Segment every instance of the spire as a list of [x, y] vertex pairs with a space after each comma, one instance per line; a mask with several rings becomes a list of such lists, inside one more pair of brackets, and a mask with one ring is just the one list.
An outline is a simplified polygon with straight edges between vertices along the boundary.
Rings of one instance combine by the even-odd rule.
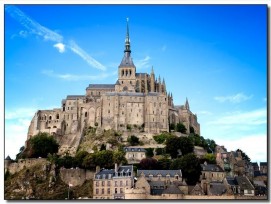
[[159, 74], [158, 82], [160, 83], [161, 81], [160, 76]]
[[185, 107], [188, 111], [190, 109], [189, 104], [187, 97], [186, 98]]
[[163, 85], [165, 85], [165, 81], [163, 77]]
[[151, 74], [154, 75], [154, 70], [152, 65], [152, 67]]
[[127, 28], [126, 35], [125, 44], [125, 48], [124, 52], [128, 54], [129, 53], [131, 53], [130, 46], [129, 30], [129, 25], [128, 24], [129, 18], [127, 18]]

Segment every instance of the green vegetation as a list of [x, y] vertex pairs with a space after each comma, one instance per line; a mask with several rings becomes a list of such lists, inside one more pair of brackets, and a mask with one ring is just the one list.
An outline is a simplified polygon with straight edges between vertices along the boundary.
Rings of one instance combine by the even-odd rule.
[[177, 123], [176, 130], [178, 132], [184, 133], [185, 134], [187, 130], [185, 126], [181, 123]]
[[146, 157], [153, 157], [154, 155], [153, 150], [155, 149], [151, 148], [147, 148], [145, 149], [146, 151]]
[[192, 140], [188, 137], [180, 137], [172, 136], [168, 138], [166, 142], [166, 152], [169, 153], [172, 158], [177, 158], [178, 156], [187, 154], [193, 152], [193, 150], [194, 146]]
[[129, 142], [131, 146], [134, 146], [139, 145], [139, 138], [133, 135], [129, 137], [128, 137], [127, 141]]
[[216, 164], [216, 159], [215, 155], [211, 153], [206, 153], [208, 154], [205, 154], [203, 158], [201, 163], [204, 163], [205, 161], [209, 164]]
[[157, 160], [153, 158], [145, 158], [141, 160], [139, 165], [140, 169], [148, 170], [152, 170], [157, 169]]
[[182, 171], [183, 177], [187, 179], [186, 181], [188, 185], [194, 185], [198, 182], [201, 172], [201, 171], [200, 163], [197, 157], [192, 153], [185, 155], [180, 158], [175, 159], [170, 166], [170, 169], [181, 169]]
[[169, 134], [171, 133], [161, 133], [163, 134], [153, 136], [153, 139], [159, 144], [163, 144], [166, 140], [168, 138], [173, 135]]

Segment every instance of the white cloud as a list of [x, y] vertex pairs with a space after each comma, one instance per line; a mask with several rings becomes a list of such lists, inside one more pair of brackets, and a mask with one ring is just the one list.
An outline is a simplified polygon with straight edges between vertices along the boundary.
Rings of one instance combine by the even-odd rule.
[[247, 96], [245, 94], [241, 93], [237, 93], [236, 95], [226, 96], [218, 96], [214, 97], [214, 99], [222, 103], [225, 102], [229, 101], [231, 103], [239, 103], [250, 99], [254, 96], [253, 95]]
[[204, 111], [200, 111], [196, 113], [199, 115], [212, 115], [212, 112], [203, 110]]
[[150, 67], [150, 66], [149, 62], [151, 58], [148, 56], [147, 56], [143, 59], [139, 60], [135, 60], [135, 64], [138, 69], [141, 69]]
[[264, 107], [263, 109], [260, 109], [246, 112], [240, 113], [232, 113], [217, 119], [213, 121], [211, 121], [207, 124], [218, 125], [228, 125], [229, 127], [233, 125], [236, 126], [241, 125], [245, 125], [249, 126], [266, 124], [267, 122], [267, 111]]
[[240, 149], [246, 153], [251, 159], [252, 161], [256, 162], [263, 162], [267, 161], [267, 135], [263, 134], [256, 134], [254, 135], [246, 135], [242, 137], [236, 138], [229, 138], [225, 137], [221, 138], [215, 140], [218, 145], [224, 145], [228, 152], [229, 151], [234, 151], [238, 149]]
[[53, 45], [55, 46], [53, 47], [57, 48], [60, 53], [64, 53], [65, 51], [65, 45], [62, 43], [58, 43]]
[[77, 54], [83, 59], [91, 66], [93, 67], [101, 70], [104, 71], [106, 70], [105, 66], [104, 66], [100, 63], [90, 56], [81, 48], [73, 41], [69, 41], [68, 47], [75, 53]]
[[26, 118], [33, 117], [35, 112], [36, 112], [37, 109], [33, 108], [17, 108], [19, 109], [11, 110], [6, 110], [5, 113], [5, 120], [10, 120]]
[[106, 78], [112, 75], [115, 75], [115, 71], [113, 74], [105, 73], [104, 72], [100, 74], [96, 75], [84, 75], [66, 74], [58, 74], [53, 72], [55, 71], [49, 70], [44, 70], [43, 69], [42, 74], [49, 76], [49, 77], [53, 77], [68, 81], [76, 81], [81, 80], [79, 81], [86, 80], [101, 80]]
[[[61, 53], [65, 51], [65, 47], [63, 43], [64, 39], [63, 36], [43, 26], [28, 16], [23, 12], [21, 10], [14, 6], [5, 6], [5, 11], [7, 11], [11, 17], [12, 17], [16, 20], [23, 26], [27, 29], [29, 34], [33, 34], [38, 36], [43, 37], [44, 40], [48, 40], [58, 43], [54, 45], [59, 51]], [[74, 53], [78, 55], [92, 67], [105, 71], [107, 69], [100, 63], [90, 56], [81, 48], [73, 41], [68, 42], [69, 46], [69, 47]]]

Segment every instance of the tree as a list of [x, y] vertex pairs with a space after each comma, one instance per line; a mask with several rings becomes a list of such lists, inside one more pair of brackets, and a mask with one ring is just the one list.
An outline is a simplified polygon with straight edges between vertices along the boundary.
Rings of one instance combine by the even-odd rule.
[[167, 138], [171, 136], [169, 133], [161, 133], [163, 134], [153, 136], [153, 139], [159, 144], [160, 144], [164, 143]]
[[177, 132], [186, 133], [187, 130], [185, 126], [181, 123], [177, 123], [176, 130]]
[[66, 154], [68, 155], [63, 156], [65, 157], [59, 158], [57, 159], [56, 163], [58, 167], [62, 167], [69, 168], [76, 167], [76, 163], [75, 158], [70, 156], [71, 155]]
[[102, 168], [109, 168], [113, 166], [114, 165], [113, 156], [113, 152], [109, 150], [104, 150], [97, 152], [93, 154], [93, 162], [97, 167], [97, 165], [101, 167]]
[[76, 153], [75, 158], [75, 162], [77, 166], [81, 168], [84, 167], [83, 164], [83, 162], [85, 158], [86, 157], [90, 154], [86, 151], [80, 151]]
[[131, 146], [135, 146], [139, 144], [139, 138], [133, 135], [127, 138], [129, 139], [127, 140], [130, 144]]
[[205, 154], [203, 158], [201, 163], [204, 163], [205, 161], [209, 164], [216, 164], [216, 159], [215, 155], [211, 153], [206, 153], [208, 154]]
[[125, 157], [125, 152], [121, 151], [117, 151], [119, 150], [113, 152], [113, 162], [119, 164], [117, 165], [122, 164], [127, 164], [127, 159]]
[[140, 164], [140, 168], [144, 170], [153, 170], [157, 168], [157, 160], [153, 158], [145, 158], [141, 160], [139, 166]]
[[157, 164], [158, 168], [159, 169], [164, 170], [166, 170], [170, 169], [171, 161], [169, 158], [164, 157], [160, 159], [159, 159]]
[[87, 169], [91, 169], [92, 170], [96, 168], [96, 164], [95, 166], [94, 161], [93, 154], [89, 154], [85, 157], [84, 158], [82, 164], [83, 167]]
[[170, 154], [172, 158], [176, 158], [178, 156], [187, 154], [193, 152], [194, 145], [193, 144], [192, 140], [188, 137], [181, 137], [171, 136], [173, 137], [169, 137], [166, 142], [166, 152]]
[[198, 181], [201, 173], [201, 169], [199, 161], [197, 157], [192, 153], [185, 155], [180, 158], [175, 159], [170, 166], [170, 169], [180, 169], [182, 172], [183, 177], [186, 178], [186, 181], [188, 185], [195, 185]]
[[147, 148], [145, 149], [146, 151], [146, 157], [153, 157], [154, 155], [153, 150], [155, 149], [151, 148]]
[[237, 151], [241, 152], [242, 160], [246, 160], [246, 161], [250, 162], [251, 160], [248, 155], [245, 155], [247, 154], [240, 149], [237, 149], [236, 152], [239, 152]]
[[46, 158], [49, 153], [51, 154], [56, 153], [58, 152], [58, 148], [59, 146], [54, 137], [50, 135], [47, 133], [38, 133], [38, 134], [30, 138], [29, 142], [29, 146], [27, 147], [29, 151], [26, 150], [27, 153], [28, 151], [28, 155], [27, 156], [31, 158], [36, 157], [34, 158], [41, 157]]
[[194, 135], [195, 132], [193, 127], [191, 126], [189, 127], [190, 133], [193, 133]]
[[210, 153], [214, 153], [215, 152], [215, 148], [217, 145], [214, 140], [208, 139], [204, 140], [206, 141], [207, 147], [207, 152]]

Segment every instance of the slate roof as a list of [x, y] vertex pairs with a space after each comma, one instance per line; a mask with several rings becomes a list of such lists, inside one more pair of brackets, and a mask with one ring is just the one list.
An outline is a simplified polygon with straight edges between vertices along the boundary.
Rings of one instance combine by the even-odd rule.
[[136, 73], [136, 77], [141, 77], [139, 76], [144, 77], [146, 77], [144, 76], [149, 74], [146, 73]]
[[69, 95], [65, 98], [68, 99], [72, 100], [71, 99], [83, 98], [86, 96], [84, 95]]
[[150, 92], [146, 95], [151, 96], [158, 96], [160, 94], [157, 92]]
[[163, 175], [162, 176], [162, 177], [166, 177], [167, 173], [168, 175], [169, 173], [170, 177], [174, 177], [176, 174], [180, 176], [182, 176], [181, 170], [138, 170], [137, 175], [138, 176], [140, 176], [142, 172], [143, 173], [144, 173], [145, 176], [149, 176], [150, 174], [154, 176], [154, 177], [158, 175], [159, 174]]
[[125, 147], [124, 150], [126, 152], [145, 152], [147, 151], [143, 148], [128, 147], [127, 147]]
[[120, 85], [119, 80], [117, 80], [115, 84], [116, 85]]
[[210, 164], [204, 165], [206, 164], [201, 164], [201, 167], [203, 171], [219, 172], [224, 172], [224, 170], [219, 166], [215, 164]]
[[176, 186], [172, 184], [161, 193], [163, 194], [183, 194], [181, 190]]
[[127, 55], [125, 54], [122, 60], [120, 66], [119, 64], [120, 69], [122, 67], [134, 67], [135, 69], [135, 66], [132, 59], [130, 55]]
[[201, 188], [200, 184], [196, 184], [191, 191], [190, 194], [195, 195], [203, 195], [204, 193], [203, 189]]
[[[115, 170], [113, 169], [102, 169], [99, 173], [95, 174], [95, 179], [110, 179], [114, 177], [117, 177], [117, 175], [115, 175]], [[122, 175], [121, 174], [121, 172], [123, 176], [129, 176], [133, 175], [130, 173], [133, 172], [133, 166], [131, 165], [129, 166], [120, 166], [118, 169], [118, 176]]]
[[259, 167], [259, 166], [257, 162], [253, 162], [251, 163], [253, 167], [256, 166], [254, 167]]
[[144, 93], [132, 92], [109, 92], [104, 94], [107, 96], [116, 96], [114, 95], [123, 96], [142, 96], [140, 97], [144, 96]]
[[260, 162], [260, 166], [267, 166], [267, 162]]
[[88, 84], [90, 85], [86, 88], [89, 89], [114, 89], [115, 88], [115, 84]]
[[10, 156], [9, 155], [4, 159], [7, 160], [11, 160]]
[[162, 187], [163, 189], [165, 185], [165, 182], [163, 181], [150, 181], [149, 184], [151, 188], [157, 187], [160, 188]]
[[214, 195], [221, 195], [225, 193], [226, 193], [227, 190], [224, 184], [219, 182], [212, 182], [210, 183], [209, 194]]
[[237, 176], [236, 179], [237, 182], [240, 187], [241, 190], [254, 190], [254, 188], [252, 184], [250, 182], [247, 177], [243, 176]]
[[229, 185], [234, 186], [238, 185], [238, 184], [234, 177], [226, 177], [226, 179]]

